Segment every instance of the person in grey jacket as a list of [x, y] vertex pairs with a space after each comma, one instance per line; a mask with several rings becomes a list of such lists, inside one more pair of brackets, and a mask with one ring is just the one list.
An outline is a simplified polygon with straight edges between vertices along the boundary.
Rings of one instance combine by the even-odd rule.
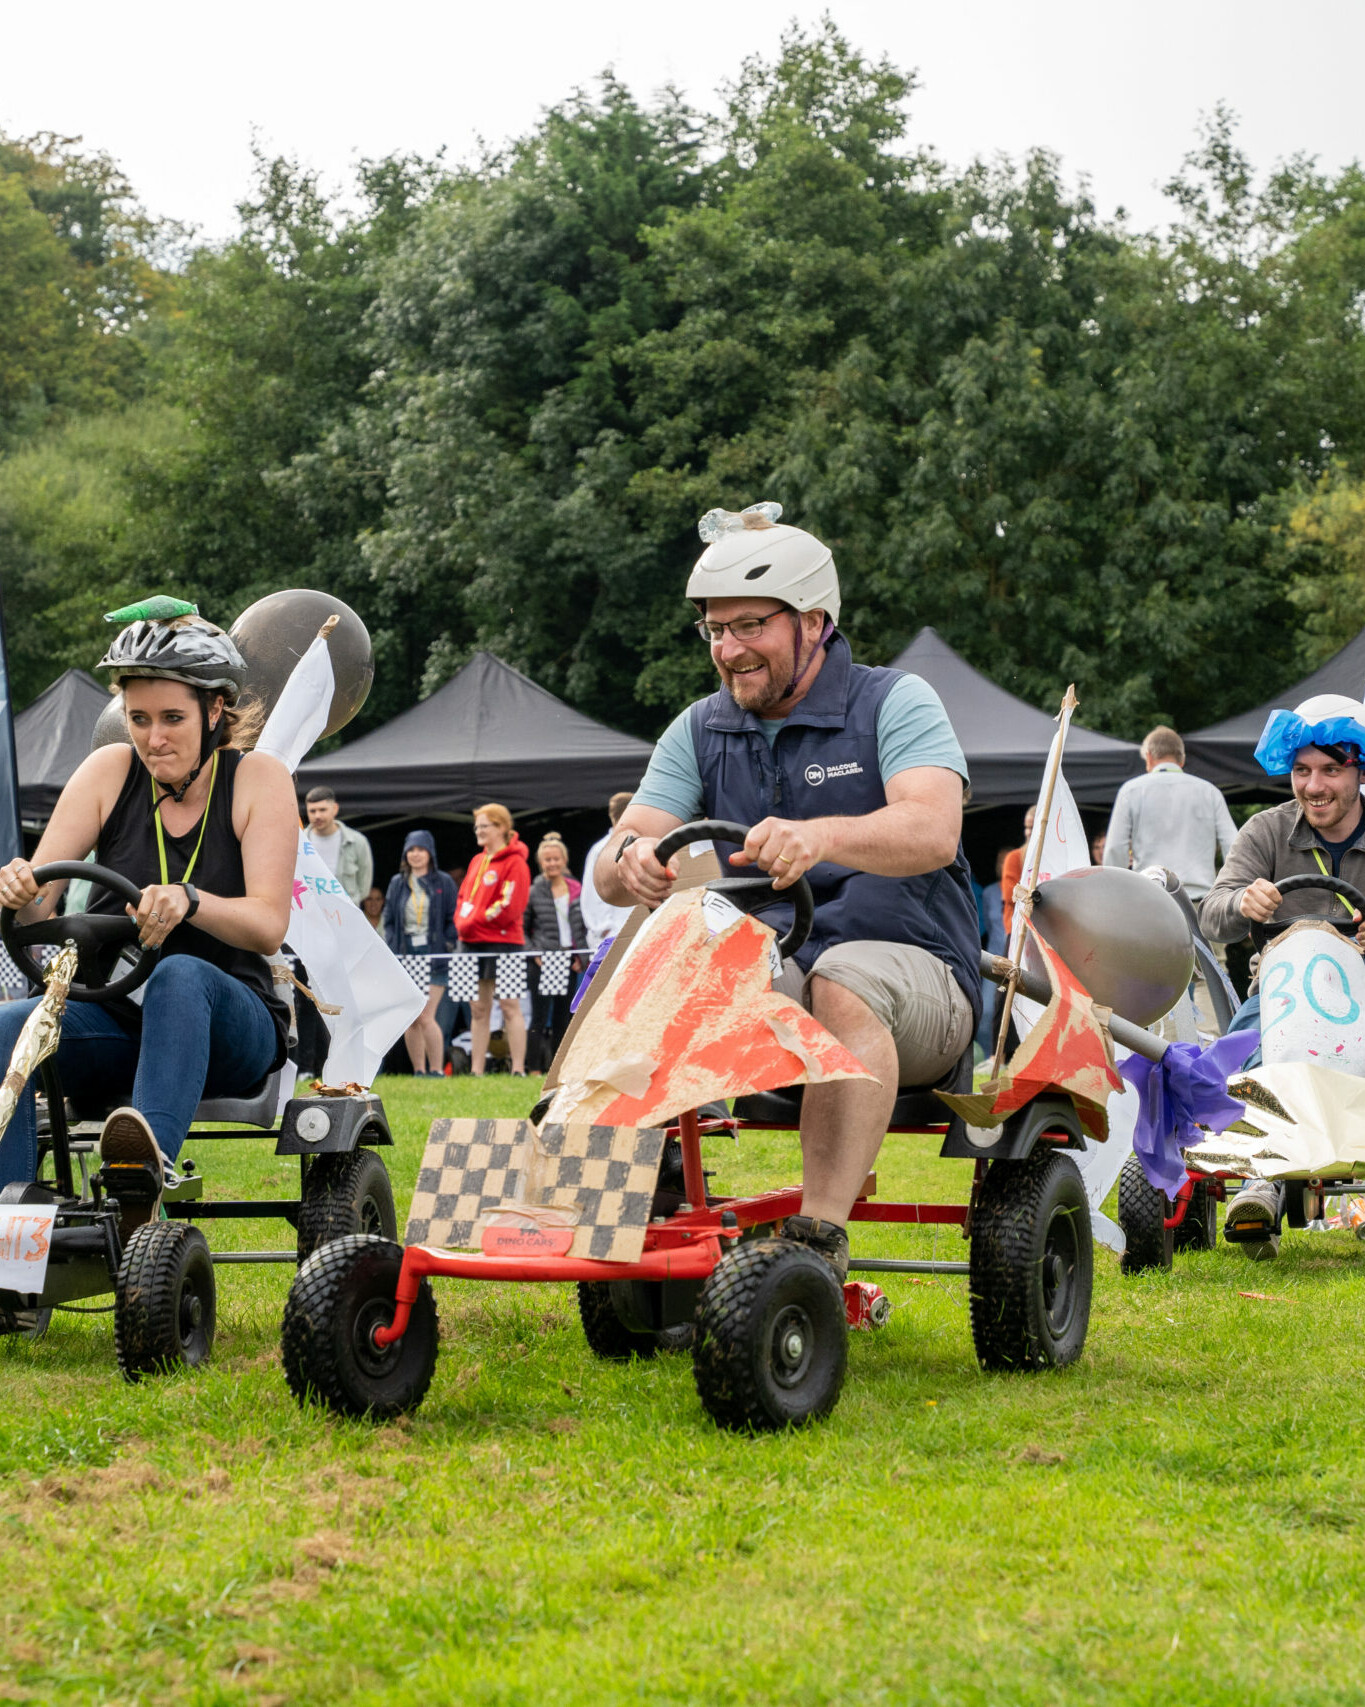
[[1122, 784], [1115, 801], [1104, 844], [1104, 864], [1141, 870], [1149, 866], [1163, 866], [1175, 872], [1191, 901], [1197, 903], [1213, 885], [1219, 852], [1226, 860], [1237, 834], [1223, 795], [1212, 783], [1184, 773], [1185, 745], [1176, 730], [1160, 725], [1145, 737], [1141, 747], [1147, 774]]
[[[535, 854], [541, 872], [532, 882], [523, 921], [527, 947], [550, 951], [571, 947], [586, 948], [587, 938], [580, 902], [581, 886], [568, 870], [567, 849], [560, 835], [550, 831], [540, 843]], [[558, 996], [540, 992], [540, 957], [534, 958], [529, 969], [532, 994], [532, 1026], [535, 1038], [531, 1048], [542, 1071], [547, 1068], [569, 1021], [571, 999], [583, 961], [575, 956], [568, 988]]]
[[318, 853], [352, 901], [360, 907], [373, 885], [373, 855], [367, 837], [340, 821], [338, 802], [332, 788], [320, 785], [309, 790], [306, 796], [306, 807], [309, 824], [309, 838]]
[[[1243, 938], [1253, 923], [1288, 925], [1297, 917], [1338, 915], [1356, 924], [1356, 944], [1365, 950], [1365, 925], [1361, 913], [1328, 888], [1282, 896], [1278, 884], [1295, 875], [1316, 874], [1365, 889], [1365, 813], [1361, 802], [1362, 754], [1365, 750], [1365, 705], [1331, 694], [1304, 701], [1294, 712], [1273, 712], [1255, 752], [1270, 775], [1289, 773], [1294, 799], [1256, 814], [1241, 830], [1225, 863], [1199, 908], [1200, 927], [1210, 940], [1228, 942]], [[1272, 1181], [1253, 1180], [1229, 1203], [1224, 1226], [1273, 1225], [1278, 1215], [1278, 1189]], [[1229, 1030], [1259, 1029], [1261, 1001], [1258, 978]], [[1278, 1234], [1266, 1240], [1246, 1245], [1248, 1254], [1260, 1260], [1278, 1255]]]

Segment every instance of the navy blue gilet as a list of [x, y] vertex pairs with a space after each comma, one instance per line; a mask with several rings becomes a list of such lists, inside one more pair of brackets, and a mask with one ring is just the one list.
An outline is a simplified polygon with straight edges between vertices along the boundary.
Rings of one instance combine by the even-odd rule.
[[[887, 805], [878, 759], [877, 720], [881, 705], [902, 672], [853, 664], [847, 640], [836, 631], [816, 680], [769, 745], [757, 715], [741, 709], [725, 688], [691, 707], [691, 730], [703, 791], [703, 815], [751, 826], [769, 815], [800, 821], [825, 816], [863, 816]], [[902, 942], [923, 948], [946, 963], [972, 1005], [975, 1024], [981, 1013], [979, 921], [967, 862], [960, 842], [953, 863], [934, 872], [903, 878], [876, 876], [830, 862], [819, 863], [807, 873], [816, 902], [813, 932], [795, 958], [805, 971], [828, 946], [859, 940]], [[763, 920], [781, 932], [790, 920], [790, 904], [763, 910]]]

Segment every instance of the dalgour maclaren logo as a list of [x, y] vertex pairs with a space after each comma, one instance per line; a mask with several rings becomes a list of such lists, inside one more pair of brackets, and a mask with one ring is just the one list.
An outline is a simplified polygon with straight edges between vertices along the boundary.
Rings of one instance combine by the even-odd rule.
[[841, 777], [864, 774], [862, 766], [854, 760], [827, 767], [813, 764], [807, 767], [804, 774], [806, 782], [812, 786], [818, 786], [828, 779], [836, 779]]

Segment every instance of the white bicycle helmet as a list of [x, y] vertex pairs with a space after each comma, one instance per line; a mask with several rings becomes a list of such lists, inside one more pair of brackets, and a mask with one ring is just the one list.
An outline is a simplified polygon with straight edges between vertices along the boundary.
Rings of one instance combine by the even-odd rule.
[[697, 528], [707, 547], [692, 569], [685, 596], [699, 604], [708, 599], [740, 597], [750, 593], [779, 600], [799, 611], [824, 610], [831, 624], [838, 624], [841, 591], [831, 550], [808, 531], [779, 523], [782, 505], [766, 501], [736, 513], [718, 509], [707, 512]]

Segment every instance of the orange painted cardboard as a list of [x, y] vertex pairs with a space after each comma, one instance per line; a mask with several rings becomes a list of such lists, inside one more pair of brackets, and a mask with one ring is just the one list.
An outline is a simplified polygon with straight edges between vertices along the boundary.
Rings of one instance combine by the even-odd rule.
[[703, 1103], [785, 1085], [870, 1077], [860, 1062], [797, 1003], [771, 990], [770, 953], [774, 932], [746, 915], [713, 935], [703, 914], [704, 893], [691, 890], [674, 896], [657, 911], [623, 958], [564, 1052], [558, 1086], [545, 1122], [600, 1122], [611, 1125], [650, 1126]]

